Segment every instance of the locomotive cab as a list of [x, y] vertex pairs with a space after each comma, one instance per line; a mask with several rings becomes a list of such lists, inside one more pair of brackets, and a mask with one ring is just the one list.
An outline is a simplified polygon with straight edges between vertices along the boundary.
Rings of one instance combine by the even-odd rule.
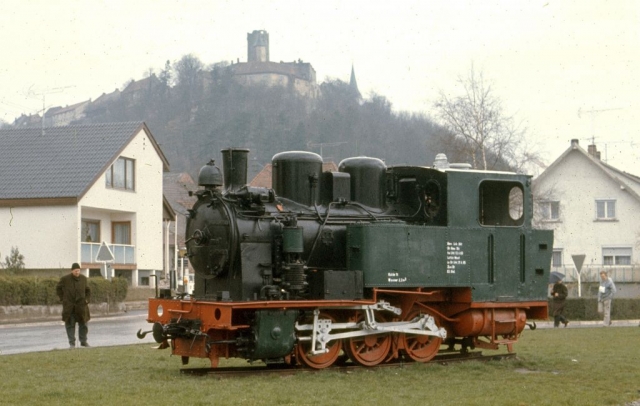
[[422, 224], [436, 226], [446, 226], [448, 222], [448, 179], [447, 174], [435, 169], [424, 167], [416, 167], [399, 166], [389, 168], [387, 172], [387, 190], [386, 194], [391, 208], [390, 213], [401, 218], [408, 223], [415, 224]]

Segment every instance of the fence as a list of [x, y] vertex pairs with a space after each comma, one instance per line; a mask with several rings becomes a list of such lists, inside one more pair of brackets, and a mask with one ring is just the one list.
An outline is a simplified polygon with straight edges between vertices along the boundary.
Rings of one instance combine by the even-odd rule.
[[[617, 283], [640, 283], [640, 265], [633, 265], [619, 266], [592, 264], [583, 267], [580, 273], [580, 278], [582, 283], [597, 282], [601, 281], [600, 280], [599, 272], [604, 271]], [[550, 271], [556, 271], [565, 274], [565, 282], [578, 282], [578, 274], [576, 268], [572, 266], [566, 266], [564, 267], [552, 267]]]

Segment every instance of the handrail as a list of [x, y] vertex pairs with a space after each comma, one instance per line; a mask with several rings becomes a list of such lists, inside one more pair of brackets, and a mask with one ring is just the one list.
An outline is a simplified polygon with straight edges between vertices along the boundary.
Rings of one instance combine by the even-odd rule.
[[155, 286], [155, 298], [159, 298], [158, 278], [159, 277], [155, 274], [152, 274], [148, 276], [151, 277], [155, 278], [154, 284]]

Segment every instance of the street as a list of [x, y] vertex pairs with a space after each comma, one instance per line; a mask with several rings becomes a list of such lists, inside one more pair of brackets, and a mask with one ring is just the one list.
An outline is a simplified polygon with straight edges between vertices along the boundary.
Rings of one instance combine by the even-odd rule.
[[[69, 348], [63, 321], [46, 321], [48, 322], [0, 325], [0, 355], [4, 355], [52, 350]], [[147, 310], [135, 310], [118, 316], [94, 318], [88, 322], [89, 331], [88, 338], [89, 343], [92, 347], [113, 346], [143, 343], [156, 344], [150, 333], [142, 340], [137, 338], [136, 334], [139, 329], [146, 331], [151, 330], [151, 324], [146, 322]], [[83, 347], [77, 347], [79, 351]]]

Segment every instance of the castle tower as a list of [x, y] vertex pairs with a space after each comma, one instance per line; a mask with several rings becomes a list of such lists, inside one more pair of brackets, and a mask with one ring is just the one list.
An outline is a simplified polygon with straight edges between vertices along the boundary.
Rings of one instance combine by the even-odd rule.
[[256, 30], [251, 33], [247, 34], [248, 51], [247, 62], [269, 62], [269, 35], [266, 31], [262, 30]]

